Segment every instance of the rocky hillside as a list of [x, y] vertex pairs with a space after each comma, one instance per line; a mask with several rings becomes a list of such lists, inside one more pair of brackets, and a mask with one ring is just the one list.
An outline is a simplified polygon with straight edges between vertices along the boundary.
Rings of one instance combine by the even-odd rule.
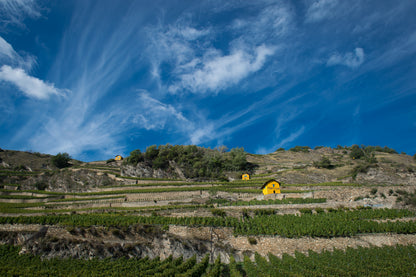
[[[274, 178], [285, 184], [311, 184], [329, 182], [335, 182], [369, 184], [399, 184], [410, 185], [416, 183], [416, 160], [411, 156], [404, 154], [399, 154], [390, 148], [360, 147], [342, 147], [335, 149], [324, 147], [313, 149], [305, 147], [296, 147], [290, 150], [279, 150], [273, 153], [265, 155], [246, 154], [241, 156], [240, 150], [227, 152], [193, 147], [193, 151], [172, 155], [162, 153], [163, 147], [159, 147], [160, 151], [151, 158], [146, 158], [146, 153], [141, 154], [136, 162], [131, 162], [132, 155], [123, 161], [112, 160], [84, 163], [75, 160], [71, 160], [68, 167], [60, 169], [55, 166], [52, 161], [53, 156], [44, 154], [9, 150], [0, 150], [0, 184], [9, 184], [19, 186], [23, 189], [35, 189], [67, 192], [74, 191], [89, 191], [96, 187], [129, 184], [133, 183], [130, 177], [139, 178], [151, 178], [201, 181], [214, 180], [234, 180], [239, 179], [242, 173], [247, 172], [258, 178]], [[188, 146], [181, 147], [186, 150]]]
[[273, 177], [284, 183], [291, 184], [306, 184], [328, 182], [358, 183], [363, 184], [367, 183], [372, 184], [416, 184], [416, 160], [411, 156], [404, 154], [399, 154], [392, 150], [377, 151], [377, 150], [367, 151], [361, 147], [357, 151], [365, 152], [360, 157], [354, 158], [354, 151], [350, 147], [338, 149], [334, 149], [326, 147], [322, 147], [315, 150], [309, 149], [297, 150], [290, 150], [286, 151], [282, 150], [266, 155], [256, 155], [250, 154], [246, 157], [248, 161], [258, 166], [254, 173], [258, 175]]
[[[195, 255], [199, 261], [209, 253], [212, 262], [218, 257], [227, 264], [233, 256], [237, 261], [260, 256], [305, 253], [351, 247], [370, 247], [374, 245], [416, 245], [415, 209], [416, 205], [416, 162], [414, 158], [387, 148], [361, 147], [316, 148], [298, 147], [288, 150], [281, 149], [268, 155], [246, 154], [242, 150], [226, 151], [181, 146], [177, 147], [152, 147], [151, 153], [135, 152], [123, 161], [108, 160], [85, 163], [74, 160], [67, 161], [64, 168], [58, 168], [54, 162], [56, 156], [7, 150], [0, 151], [0, 244], [19, 246], [21, 253], [30, 253], [46, 258], [75, 258], [158, 257], [164, 259], [170, 256], [190, 259]], [[261, 186], [272, 177], [281, 182], [281, 194], [262, 195]], [[250, 181], [241, 180], [242, 172], [250, 173]]]

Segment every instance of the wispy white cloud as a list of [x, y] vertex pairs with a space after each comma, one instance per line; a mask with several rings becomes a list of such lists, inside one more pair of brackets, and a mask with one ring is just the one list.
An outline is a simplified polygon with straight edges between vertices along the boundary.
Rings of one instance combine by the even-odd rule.
[[[134, 104], [134, 96], [130, 93], [135, 87], [123, 87], [131, 76], [135, 74], [142, 54], [140, 29], [143, 25], [142, 18], [138, 13], [134, 3], [127, 9], [120, 7], [123, 12], [123, 20], [119, 20], [116, 13], [108, 14], [108, 6], [99, 3], [82, 1], [76, 3], [71, 21], [64, 33], [54, 63], [51, 67], [49, 78], [72, 92], [70, 96], [60, 101], [55, 108], [50, 110], [48, 116], [44, 116], [43, 123], [32, 136], [31, 144], [33, 149], [46, 150], [47, 154], [65, 151], [78, 158], [107, 158], [123, 152], [126, 138], [119, 135], [135, 126], [128, 120], [140, 111], [140, 106]], [[85, 157], [81, 155], [88, 152], [96, 153], [91, 156]]]
[[349, 52], [342, 55], [338, 53], [331, 55], [327, 62], [328, 67], [329, 66], [340, 65], [344, 65], [351, 68], [355, 68], [361, 65], [364, 61], [365, 57], [364, 50], [361, 48], [355, 48], [354, 52]]
[[197, 128], [193, 128], [192, 132], [189, 133], [189, 137], [191, 144], [195, 144], [195, 145], [217, 138], [215, 134], [217, 134], [216, 133], [213, 122], [202, 127]]
[[37, 18], [41, 16], [40, 10], [39, 6], [35, 0], [0, 0], [0, 28], [6, 28], [12, 26], [25, 27], [23, 20], [27, 17], [33, 18]]
[[14, 49], [11, 44], [10, 44], [4, 39], [0, 36], [0, 62], [4, 64], [7, 64], [19, 67], [24, 68], [29, 71], [35, 63], [36, 65], [36, 59], [31, 55], [20, 56]]
[[151, 58], [150, 62], [152, 66], [152, 75], [157, 81], [161, 82], [161, 64], [168, 63], [172, 66], [172, 70], [179, 67], [189, 66], [196, 57], [201, 53], [198, 52], [204, 52], [209, 45], [204, 43], [201, 45], [197, 40], [199, 40], [210, 35], [211, 31], [209, 27], [196, 29], [190, 26], [190, 23], [182, 22], [185, 20], [181, 19], [177, 23], [167, 27], [160, 25], [149, 27], [146, 29], [150, 42], [150, 46], [147, 50]]
[[241, 17], [234, 20], [230, 26], [233, 32], [238, 34], [242, 40], [248, 43], [260, 44], [267, 40], [279, 38], [290, 34], [293, 29], [294, 14], [289, 4], [284, 2], [280, 2], [273, 5], [268, 5], [264, 7], [256, 14], [250, 17]]
[[133, 115], [130, 122], [139, 128], [149, 130], [160, 131], [162, 130], [167, 131], [169, 130], [178, 133], [187, 138], [188, 142], [192, 144], [198, 144], [205, 141], [209, 141], [215, 138], [215, 131], [212, 123], [206, 122], [204, 125], [199, 119], [197, 123], [190, 119], [186, 118], [180, 110], [172, 105], [164, 103], [163, 102], [152, 97], [147, 91], [141, 90], [138, 95], [137, 104], [135, 108], [141, 112]]
[[315, 22], [320, 21], [326, 18], [333, 16], [334, 8], [338, 7], [339, 1], [337, 0], [315, 0], [309, 7], [306, 13], [306, 21], [309, 22]]
[[180, 80], [179, 82], [169, 87], [169, 91], [175, 93], [182, 90], [186, 90], [195, 93], [203, 93], [209, 91], [217, 92], [230, 86], [235, 85], [250, 74], [261, 69], [265, 62], [267, 57], [274, 53], [274, 48], [262, 45], [255, 48], [253, 55], [239, 49], [233, 51], [230, 55], [222, 56], [214, 56], [204, 57], [201, 61], [193, 62], [193, 66], [187, 68], [186, 72], [182, 73], [178, 76]]
[[0, 36], [0, 58], [5, 59], [5, 58], [10, 59], [14, 59], [17, 54], [14, 50], [12, 46]]
[[156, 99], [151, 97], [147, 92], [143, 91], [138, 94], [138, 102], [140, 113], [133, 117], [132, 121], [140, 127], [149, 130], [160, 130], [168, 127], [167, 124], [174, 126], [188, 126], [190, 123], [184, 116], [171, 105], [162, 103], [162, 102]]
[[7, 65], [3, 65], [0, 69], [0, 81], [8, 82], [13, 84], [22, 92], [27, 96], [32, 98], [43, 99], [48, 99], [52, 95], [64, 95], [64, 90], [59, 89], [55, 88], [54, 84], [47, 83], [37, 78], [27, 75], [23, 69], [17, 68], [13, 68]]
[[[188, 16], [179, 17], [175, 22], [166, 26], [161, 24], [147, 30], [151, 43], [149, 50], [150, 63], [152, 64], [152, 75], [158, 83], [160, 88], [171, 93], [205, 93], [209, 92], [216, 93], [233, 86], [248, 78], [253, 73], [261, 70], [270, 56], [274, 55], [278, 47], [272, 43], [264, 43], [272, 38], [276, 39], [288, 34], [292, 24], [292, 13], [288, 7], [283, 5], [268, 5], [267, 8], [263, 7], [254, 15], [248, 18], [235, 20], [226, 30], [219, 30], [225, 26], [209, 25], [193, 27], [192, 21], [183, 18]], [[217, 47], [216, 42], [224, 31], [229, 35], [227, 40], [222, 42], [227, 47]]]
[[305, 126], [302, 126], [295, 131], [291, 133], [290, 134], [290, 135], [286, 137], [277, 144], [276, 148], [283, 147], [292, 142], [298, 138], [302, 135], [304, 134], [305, 130]]
[[65, 113], [66, 117], [62, 118], [49, 118], [43, 128], [33, 132], [30, 140], [30, 144], [33, 149], [37, 149], [41, 152], [55, 154], [59, 152], [66, 152], [77, 158], [88, 158], [83, 156], [84, 151], [99, 151], [101, 155], [105, 155], [109, 157], [113, 156], [118, 153], [122, 153], [124, 149], [117, 144], [117, 135], [122, 131], [124, 126], [112, 124], [115, 121], [120, 123], [121, 115], [118, 111], [98, 114], [81, 124], [78, 120], [74, 120], [71, 116], [77, 116]]

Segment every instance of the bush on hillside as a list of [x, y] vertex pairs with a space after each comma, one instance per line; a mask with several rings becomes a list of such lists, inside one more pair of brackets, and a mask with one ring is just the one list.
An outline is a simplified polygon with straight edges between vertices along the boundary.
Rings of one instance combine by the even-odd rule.
[[351, 174], [352, 178], [355, 180], [359, 172], [360, 173], [367, 173], [370, 168], [374, 167], [375, 166], [369, 163], [363, 163], [356, 166], [352, 169]]
[[144, 160], [144, 159], [143, 155], [139, 149], [137, 149], [130, 152], [130, 156], [125, 159], [124, 159], [123, 163], [127, 164], [136, 165], [140, 162]]
[[58, 168], [64, 168], [70, 166], [69, 162], [71, 159], [71, 158], [68, 153], [58, 153], [58, 154], [52, 157], [52, 164], [56, 166]]
[[308, 150], [312, 149], [308, 146], [296, 146], [288, 150], [295, 152], [304, 152], [306, 153], [310, 151]]
[[323, 157], [318, 161], [313, 162], [313, 164], [316, 168], [320, 168], [331, 169], [335, 167], [332, 165], [330, 159], [326, 157]]
[[357, 145], [352, 145], [350, 149], [351, 151], [349, 155], [352, 159], [359, 159], [363, 157], [364, 155], [364, 150], [362, 149]]
[[235, 148], [226, 153], [224, 149], [207, 149], [198, 147], [194, 145], [183, 146], [179, 145], [173, 146], [168, 144], [158, 146], [154, 145], [147, 148], [145, 153], [141, 155], [140, 150], [131, 151], [130, 156], [125, 159], [126, 163], [136, 165], [138, 161], [143, 161], [148, 165], [155, 169], [173, 170], [171, 162], [176, 166], [180, 167], [186, 178], [198, 178], [202, 177], [209, 178], [219, 178], [224, 176], [224, 171], [230, 171], [237, 172], [249, 170], [251, 165], [246, 161], [246, 153], [243, 148]]

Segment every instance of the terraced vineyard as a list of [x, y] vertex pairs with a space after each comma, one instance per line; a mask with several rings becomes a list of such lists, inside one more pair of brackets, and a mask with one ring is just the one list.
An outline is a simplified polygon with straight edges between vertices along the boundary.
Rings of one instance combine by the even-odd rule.
[[[92, 276], [125, 275], [154, 276], [345, 276], [379, 275], [387, 271], [389, 276], [402, 276], [414, 272], [416, 236], [416, 216], [411, 204], [415, 189], [414, 185], [393, 185], [332, 182], [305, 184], [283, 184], [281, 195], [263, 196], [260, 189], [266, 180], [279, 177], [284, 171], [252, 174], [251, 180], [202, 181], [161, 178], [141, 178], [122, 175], [121, 162], [95, 162], [90, 164], [79, 163], [70, 168], [58, 170], [35, 168], [31, 170], [1, 169], [0, 174], [1, 180], [15, 180], [15, 183], [3, 183], [0, 192], [0, 258], [2, 275], [29, 275], [32, 271], [40, 275], [69, 276], [77, 275]], [[50, 185], [45, 178], [56, 180], [56, 187], [50, 190]], [[292, 169], [285, 169], [285, 174]]]
[[166, 260], [144, 258], [140, 259], [135, 258], [127, 259], [95, 259], [91, 260], [69, 259], [60, 259], [42, 260], [38, 257], [26, 254], [18, 255], [18, 247], [0, 246], [0, 275], [5, 276], [28, 276], [36, 272], [36, 276], [181, 276], [377, 276], [381, 275], [396, 276], [405, 276], [415, 271], [414, 263], [416, 256], [416, 246], [379, 247], [363, 248], [354, 249], [350, 248], [345, 251], [336, 250], [319, 253], [309, 251], [307, 255], [298, 252], [293, 256], [285, 254], [280, 258], [270, 254], [267, 259], [255, 253], [255, 258], [252, 262], [248, 256], [244, 256], [243, 262], [237, 263], [232, 255], [229, 265], [222, 263], [219, 256], [212, 265], [208, 262], [210, 258], [208, 254], [198, 262], [195, 255], [187, 260], [182, 257], [176, 258], [169, 256]]

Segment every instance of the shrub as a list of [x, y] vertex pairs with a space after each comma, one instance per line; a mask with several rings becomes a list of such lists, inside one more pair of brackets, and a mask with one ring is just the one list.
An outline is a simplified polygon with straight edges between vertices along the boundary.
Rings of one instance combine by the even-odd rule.
[[252, 237], [248, 237], [248, 242], [252, 245], [256, 245], [257, 243], [257, 242], [256, 238]]
[[359, 159], [363, 157], [364, 156], [364, 152], [358, 145], [354, 145], [351, 147], [351, 151], [350, 154], [349, 154], [352, 159]]
[[295, 152], [305, 152], [305, 153], [309, 152], [310, 147], [306, 146], [296, 146], [288, 150]]
[[313, 162], [313, 165], [317, 168], [322, 168], [331, 169], [335, 166], [332, 165], [330, 160], [326, 157], [322, 157], [319, 161]]
[[259, 210], [255, 210], [255, 215], [258, 216], [267, 215], [271, 215], [275, 214], [275, 210], [273, 209], [257, 209]]
[[64, 168], [70, 166], [69, 162], [71, 159], [71, 158], [68, 153], [58, 153], [58, 154], [52, 157], [52, 164], [56, 166], [58, 168]]
[[303, 214], [312, 214], [312, 209], [308, 208], [302, 208], [298, 210]]
[[151, 161], [155, 159], [158, 155], [159, 154], [159, 150], [157, 146], [156, 145], [152, 145], [152, 146], [147, 147], [144, 156], [146, 160]]
[[352, 169], [351, 174], [352, 178], [355, 179], [359, 172], [360, 173], [367, 173], [370, 168], [374, 166], [368, 163], [364, 163], [356, 166]]
[[48, 186], [48, 184], [47, 183], [43, 181], [38, 181], [40, 182], [36, 182], [35, 185], [36, 189], [39, 190], [45, 190]]
[[124, 239], [125, 237], [123, 233], [118, 229], [114, 229], [113, 228], [112, 233], [115, 237], [121, 238], [119, 239]]
[[407, 191], [401, 190], [399, 190], [395, 191], [399, 194], [401, 195], [396, 198], [397, 202], [403, 201], [405, 205], [410, 205], [414, 207], [416, 207], [416, 191], [412, 193], [408, 193]]
[[144, 160], [144, 159], [143, 155], [139, 149], [137, 149], [130, 152], [130, 156], [125, 159], [124, 159], [123, 163], [127, 164], [136, 165], [140, 162]]
[[213, 209], [215, 208], [211, 209], [212, 214], [215, 216], [225, 217], [226, 216], [226, 212], [220, 209]]
[[[243, 209], [242, 212], [242, 217], [245, 218], [250, 218], [249, 211], [248, 209]], [[257, 212], [257, 210], [255, 211]], [[257, 215], [257, 213], [255, 214]]]
[[15, 171], [26, 171], [27, 169], [27, 167], [26, 166], [21, 164], [21, 165], [16, 166], [12, 169]]
[[373, 188], [372, 190], [371, 188], [371, 194], [375, 195], [377, 192], [378, 191], [377, 188]]

